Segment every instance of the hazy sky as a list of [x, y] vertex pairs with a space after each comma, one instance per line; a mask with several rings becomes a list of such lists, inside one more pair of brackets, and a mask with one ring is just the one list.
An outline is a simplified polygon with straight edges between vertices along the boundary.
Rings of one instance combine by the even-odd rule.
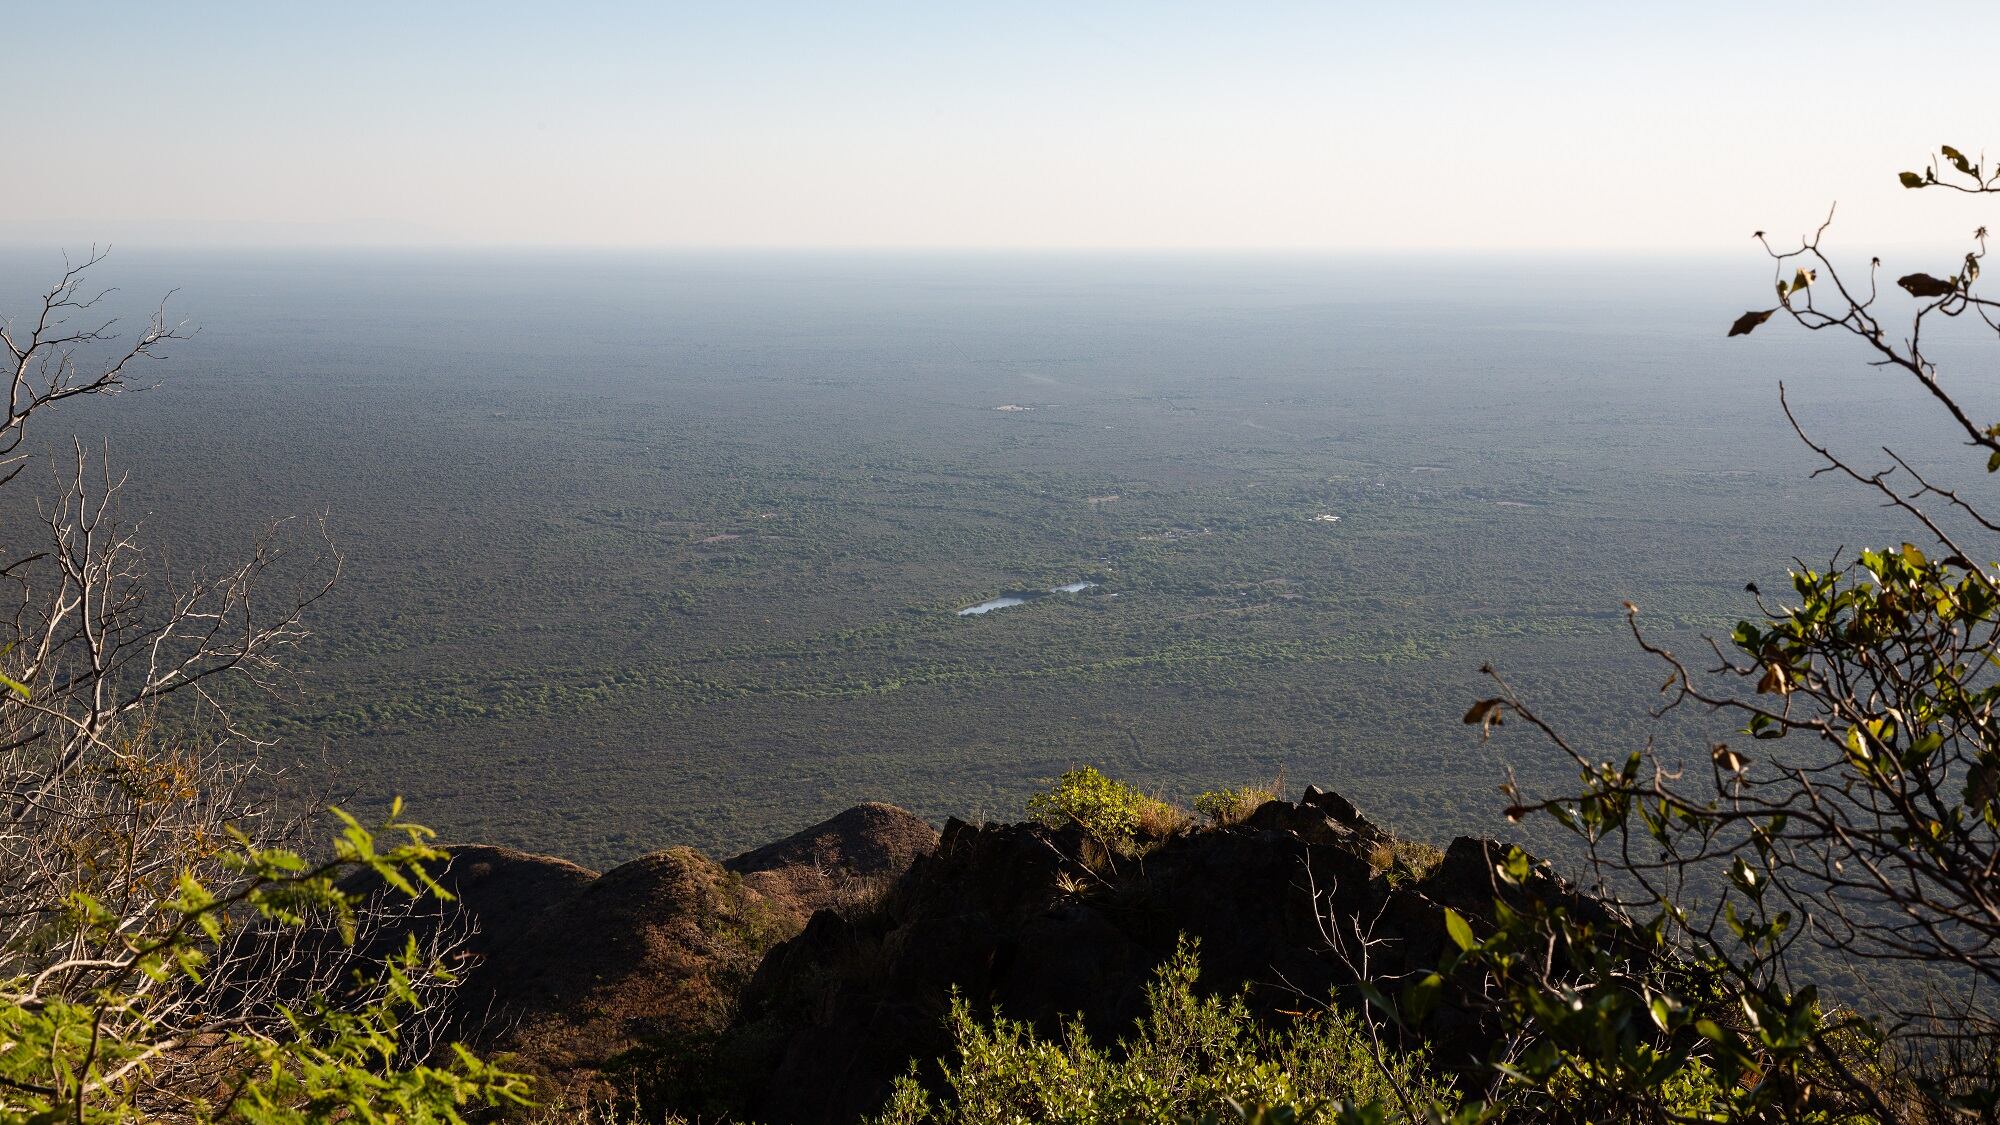
[[10, 164], [0, 183], [0, 239], [858, 247], [1737, 247], [1754, 227], [1795, 233], [1840, 200], [1845, 239], [1912, 241], [1984, 222], [1982, 201], [1901, 192], [1892, 176], [1941, 142], [2000, 153], [2000, 91], [1983, 72], [2000, 28], [2000, 3], [1359, 3], [826, 2], [364, 4], [32, 4], [5, 9], [0, 101], [9, 115]]

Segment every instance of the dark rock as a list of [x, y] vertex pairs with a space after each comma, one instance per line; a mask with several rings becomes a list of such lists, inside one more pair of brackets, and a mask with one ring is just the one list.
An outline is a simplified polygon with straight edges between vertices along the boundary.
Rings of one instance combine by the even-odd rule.
[[905, 810], [883, 803], [866, 803], [793, 835], [727, 860], [723, 867], [744, 877], [746, 884], [797, 914], [801, 923], [815, 911], [862, 903], [908, 869], [915, 859], [936, 849], [940, 835], [927, 822]]
[[550, 906], [563, 902], [598, 878], [598, 873], [564, 860], [488, 845], [461, 845], [448, 848], [450, 859], [433, 877], [453, 896], [453, 906], [474, 921], [468, 947], [472, 952], [483, 953], [508, 944], [534, 924]]
[[918, 861], [872, 916], [848, 925], [815, 919], [804, 934], [774, 951], [752, 982], [732, 1036], [773, 1045], [763, 1059], [747, 1061], [762, 1081], [741, 1115], [776, 1122], [846, 1122], [873, 1111], [912, 1059], [935, 1059], [949, 1047], [943, 1017], [954, 989], [980, 1010], [1029, 1021], [1049, 1034], [1074, 1013], [1092, 1035], [1108, 1040], [1127, 1032], [1144, 1011], [1144, 988], [1183, 934], [1200, 941], [1204, 981], [1220, 992], [1247, 986], [1253, 1006], [1268, 1013], [1299, 1004], [1301, 993], [1322, 998], [1352, 975], [1327, 948], [1319, 911], [1347, 917], [1378, 905], [1387, 884], [1373, 876], [1359, 835], [1324, 812], [1274, 801], [1256, 811], [1244, 827], [1174, 836], [1143, 856], [1086, 864], [1082, 837], [1028, 825], [947, 825], [936, 853]]
[[1339, 824], [1371, 842], [1389, 839], [1389, 834], [1363, 816], [1357, 807], [1337, 793], [1310, 784], [1302, 794], [1299, 805], [1304, 808], [1316, 809], [1326, 814]]
[[1491, 922], [1492, 904], [1498, 885], [1494, 865], [1505, 857], [1505, 848], [1492, 840], [1458, 836], [1448, 847], [1443, 858], [1426, 881], [1428, 896], [1441, 905], [1450, 907], [1465, 917]]
[[1496, 896], [1518, 910], [1529, 900], [1565, 909], [1574, 917], [1602, 927], [1619, 928], [1630, 924], [1628, 919], [1596, 897], [1585, 894], [1555, 873], [1551, 863], [1530, 858], [1529, 877], [1525, 885], [1516, 889], [1503, 884], [1496, 875], [1496, 866], [1507, 859], [1510, 847], [1492, 839], [1459, 837], [1447, 848], [1444, 857], [1423, 884], [1427, 897], [1469, 918], [1491, 924]]
[[1346, 846], [1359, 849], [1364, 856], [1368, 848], [1390, 837], [1360, 814], [1352, 805], [1337, 795], [1309, 786], [1304, 797], [1297, 805], [1281, 800], [1272, 800], [1261, 805], [1243, 822], [1247, 827], [1264, 831], [1287, 833], [1311, 843]]
[[[542, 1097], [589, 1098], [657, 1080], [658, 1059], [674, 1055], [697, 1059], [733, 1013], [739, 994], [771, 946], [798, 933], [814, 912], [830, 906], [862, 904], [934, 846], [937, 835], [918, 817], [892, 806], [868, 803], [722, 865], [685, 847], [649, 854], [600, 875], [561, 860], [481, 845], [453, 846], [449, 861], [434, 874], [455, 900], [397, 916], [367, 940], [385, 952], [409, 936], [459, 935], [473, 966], [454, 996], [450, 1022], [456, 1036], [540, 1075]], [[361, 879], [350, 889], [366, 895], [381, 894], [380, 883]]]

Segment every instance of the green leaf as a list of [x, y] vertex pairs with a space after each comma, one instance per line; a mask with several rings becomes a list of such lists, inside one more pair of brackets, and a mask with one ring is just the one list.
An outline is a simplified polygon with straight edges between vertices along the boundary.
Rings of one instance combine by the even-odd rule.
[[32, 698], [29, 688], [20, 682], [4, 675], [0, 675], [0, 686], [5, 688], [19, 695], [22, 699], [27, 700]]
[[1355, 986], [1371, 1006], [1375, 1007], [1400, 1026], [1402, 1025], [1402, 1016], [1397, 1006], [1374, 985], [1366, 980], [1356, 982]]
[[1654, 996], [1649, 1003], [1649, 1011], [1656, 1026], [1663, 1032], [1670, 1032], [1672, 1028], [1673, 1005], [1663, 996]]
[[1436, 973], [1431, 973], [1404, 990], [1399, 999], [1401, 1011], [1408, 1025], [1414, 1026], [1421, 1023], [1436, 1006], [1442, 991], [1442, 977]]
[[1446, 930], [1452, 941], [1463, 951], [1471, 951], [1477, 943], [1474, 934], [1466, 920], [1454, 910], [1448, 907], [1444, 910]]
[[1899, 182], [1906, 188], [1914, 189], [1923, 187], [1925, 183], [1924, 179], [1916, 173], [1906, 171], [1899, 174]]
[[1765, 883], [1760, 873], [1740, 856], [1733, 864], [1729, 874], [1731, 881], [1753, 898], [1762, 899]]

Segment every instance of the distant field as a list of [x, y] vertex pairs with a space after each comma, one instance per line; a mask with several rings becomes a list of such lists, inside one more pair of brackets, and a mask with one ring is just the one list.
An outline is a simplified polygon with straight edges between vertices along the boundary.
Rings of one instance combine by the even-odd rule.
[[[1273, 773], [1339, 787], [1410, 831], [1441, 836], [1495, 824], [1500, 770], [1552, 766], [1522, 737], [1483, 747], [1457, 723], [1489, 659], [1615, 749], [1648, 735], [1640, 707], [1659, 676], [1629, 656], [1619, 602], [1640, 602], [1647, 624], [1688, 640], [1745, 612], [1744, 581], [1774, 582], [1790, 558], [1902, 535], [1860, 496], [1820, 481], [1776, 412], [1779, 376], [1829, 436], [1861, 444], [1879, 429], [1939, 449], [1937, 429], [1847, 353], [1780, 335], [1724, 343], [1721, 327], [1765, 289], [1757, 261], [1678, 263], [1642, 278], [1613, 261], [1476, 262], [1437, 282], [1430, 264], [1294, 259], [377, 256], [132, 256], [109, 262], [106, 277], [137, 296], [175, 287], [204, 332], [161, 369], [162, 389], [68, 412], [69, 425], [112, 438], [150, 532], [182, 564], [229, 556], [267, 518], [326, 512], [348, 563], [289, 694], [242, 703], [304, 779], [366, 803], [398, 793], [451, 836], [520, 844], [603, 864], [673, 842], [736, 849], [865, 798], [893, 799], [930, 815], [1012, 815], [1034, 784], [1085, 761], [1171, 793]], [[955, 611], [1005, 592], [1089, 580], [1097, 587], [965, 618]], [[0, 281], [17, 293], [50, 259], [16, 252]]]

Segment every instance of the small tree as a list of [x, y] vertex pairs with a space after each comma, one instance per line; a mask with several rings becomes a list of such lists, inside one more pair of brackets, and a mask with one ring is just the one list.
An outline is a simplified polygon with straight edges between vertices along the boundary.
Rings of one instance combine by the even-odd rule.
[[[2000, 1115], [2000, 799], [2000, 568], [1993, 563], [2000, 526], [1970, 497], [1888, 448], [1879, 467], [1862, 467], [1807, 434], [1780, 390], [1786, 416], [1827, 473], [1848, 479], [1909, 519], [1911, 542], [1875, 546], [1824, 569], [1797, 566], [1785, 598], [1757, 596], [1758, 616], [1741, 623], [1700, 669], [1649, 638], [1628, 605], [1633, 636], [1668, 668], [1662, 711], [1697, 706], [1735, 719], [1743, 738], [1704, 746], [1685, 761], [1649, 748], [1603, 756], [1568, 741], [1505, 684], [1465, 716], [1486, 730], [1514, 716], [1536, 728], [1580, 770], [1580, 791], [1530, 796], [1509, 779], [1510, 818], [1547, 815], [1587, 845], [1600, 893], [1630, 909], [1637, 957], [1594, 926], [1551, 910], [1503, 911], [1492, 934], [1455, 933], [1463, 960], [1484, 969], [1492, 1002], [1517, 1032], [1506, 1067], [1515, 1091], [1555, 1113], [1657, 1120], [1993, 1120]], [[1775, 305], [1738, 317], [1728, 335], [1746, 335], [1779, 316], [1806, 330], [1851, 335], [1876, 366], [1909, 376], [1992, 472], [2000, 469], [2000, 424], [1983, 424], [1948, 386], [1928, 348], [1943, 329], [2000, 333], [2000, 304], [1978, 288], [1987, 235], [1981, 227], [1963, 258], [1938, 274], [1912, 271], [1881, 287], [1881, 259], [1851, 279], [1823, 249], [1824, 224], [1795, 249], [1777, 250], [1757, 234], [1776, 266]], [[1810, 981], [1806, 962], [1831, 955], [1897, 981], [1862, 1012], [1837, 1005]], [[1937, 163], [1900, 179], [1907, 188], [2000, 192], [2000, 174], [1945, 146]], [[1656, 1092], [1663, 1082], [1693, 1083], [1702, 1096], [1676, 1104]], [[1512, 860], [1494, 873], [1502, 888], [1527, 876]]]
[[[0, 1121], [457, 1119], [460, 1108], [520, 1100], [520, 1080], [432, 1041], [429, 994], [450, 982], [432, 966], [438, 949], [405, 944], [400, 956], [370, 964], [350, 951], [357, 927], [372, 922], [335, 883], [341, 873], [364, 868], [408, 899], [435, 888], [423, 868], [443, 855], [397, 810], [372, 831], [348, 817], [337, 840], [315, 846], [305, 820], [253, 799], [248, 786], [259, 746], [236, 730], [214, 687], [228, 678], [267, 682], [284, 651], [303, 636], [302, 614], [331, 587], [339, 556], [324, 546], [290, 594], [273, 597], [267, 588], [282, 554], [267, 538], [244, 563], [207, 576], [160, 573], [116, 512], [121, 479], [72, 439], [52, 493], [38, 498], [39, 536], [10, 520], [0, 543], [0, 587], [9, 592], [0, 625]], [[34, 316], [0, 321], [10, 395], [0, 426], [0, 489], [20, 490], [30, 461], [32, 425], [68, 400], [116, 393], [185, 332], [159, 312], [123, 347], [85, 277], [103, 258], [95, 252], [44, 293]], [[29, 506], [5, 493], [9, 513]]]

